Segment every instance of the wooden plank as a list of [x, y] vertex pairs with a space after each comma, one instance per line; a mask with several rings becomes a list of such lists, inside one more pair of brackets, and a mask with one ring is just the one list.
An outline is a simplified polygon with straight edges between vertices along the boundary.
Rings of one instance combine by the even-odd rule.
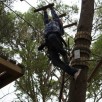
[[77, 22], [67, 25], [63, 26], [63, 28], [71, 27], [72, 26], [77, 25]]
[[51, 4], [44, 6], [40, 8], [34, 10], [34, 12], [38, 12], [45, 9], [49, 8], [54, 6], [54, 3], [51, 3]]
[[59, 15], [59, 18], [66, 16], [66, 13], [62, 13], [64, 14]]
[[16, 65], [11, 63], [11, 62], [8, 61], [2, 58], [0, 58], [0, 69], [3, 68], [5, 70], [10, 72], [15, 75], [15, 73], [18, 74], [23, 74], [23, 69]]
[[102, 65], [102, 59], [101, 59], [94, 69], [90, 76], [89, 77], [87, 81], [90, 82], [97, 72], [98, 70]]
[[3, 58], [0, 57], [0, 88], [4, 87], [5, 86], [15, 80], [20, 77], [24, 74], [24, 69], [23, 71], [22, 67], [25, 67], [20, 64], [16, 65], [16, 61], [11, 60], [7, 60]]

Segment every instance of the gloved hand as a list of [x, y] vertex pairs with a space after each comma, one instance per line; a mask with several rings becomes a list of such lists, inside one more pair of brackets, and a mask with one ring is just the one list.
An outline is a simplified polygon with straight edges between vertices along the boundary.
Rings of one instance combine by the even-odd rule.
[[45, 43], [41, 44], [38, 48], [38, 51], [44, 50], [42, 49], [45, 47]]

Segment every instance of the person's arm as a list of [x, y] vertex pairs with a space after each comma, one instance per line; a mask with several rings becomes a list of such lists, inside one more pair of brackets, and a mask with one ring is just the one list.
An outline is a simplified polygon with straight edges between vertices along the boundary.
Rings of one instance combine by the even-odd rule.
[[52, 18], [55, 20], [60, 21], [59, 17], [55, 11], [53, 7], [51, 7], [50, 10], [51, 10]]
[[46, 25], [49, 21], [48, 15], [46, 10], [44, 10], [44, 24]]
[[61, 34], [62, 36], [64, 34], [64, 30], [62, 22], [59, 18], [59, 17], [53, 8], [54, 7], [49, 8], [51, 9], [51, 13], [54, 21], [58, 22], [60, 28]]

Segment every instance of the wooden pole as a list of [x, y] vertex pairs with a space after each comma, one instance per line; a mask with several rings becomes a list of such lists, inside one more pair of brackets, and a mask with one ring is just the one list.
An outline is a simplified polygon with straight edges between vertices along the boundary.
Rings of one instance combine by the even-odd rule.
[[[73, 56], [72, 57], [71, 63], [74, 68], [79, 68], [77, 69], [81, 68], [82, 70], [80, 74], [77, 79], [78, 80], [73, 80], [72, 78], [70, 85], [69, 93], [69, 97], [68, 102], [84, 102], [86, 101], [86, 97], [87, 83], [87, 77], [88, 71], [89, 65], [88, 67], [88, 62], [84, 61], [85, 60], [89, 60], [90, 56], [90, 52], [91, 36], [92, 24], [93, 20], [94, 10], [94, 0], [82, 0], [82, 4], [80, 17], [77, 29], [77, 33], [76, 33], [74, 41], [75, 41], [75, 45], [72, 53]], [[74, 54], [74, 53], [76, 50], [80, 50], [80, 57], [79, 59], [75, 59]]]

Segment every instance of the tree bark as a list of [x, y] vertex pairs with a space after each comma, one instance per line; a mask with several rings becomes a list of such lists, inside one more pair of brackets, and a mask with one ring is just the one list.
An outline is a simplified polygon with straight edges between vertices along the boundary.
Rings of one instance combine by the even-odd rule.
[[[69, 93], [69, 97], [68, 102], [85, 102], [86, 95], [87, 85], [87, 77], [88, 67], [89, 69], [87, 61], [84, 60], [89, 60], [90, 55], [90, 51], [91, 37], [92, 24], [94, 12], [94, 0], [82, 0], [82, 4], [80, 17], [79, 24], [77, 30], [77, 34], [75, 36], [75, 46], [72, 53], [73, 56], [72, 57], [71, 63], [73, 67], [78, 68], [82, 68], [82, 70], [80, 74], [77, 79], [78, 80], [75, 80], [71, 79]], [[80, 51], [80, 59], [74, 59], [74, 51], [76, 50], [79, 49]]]

